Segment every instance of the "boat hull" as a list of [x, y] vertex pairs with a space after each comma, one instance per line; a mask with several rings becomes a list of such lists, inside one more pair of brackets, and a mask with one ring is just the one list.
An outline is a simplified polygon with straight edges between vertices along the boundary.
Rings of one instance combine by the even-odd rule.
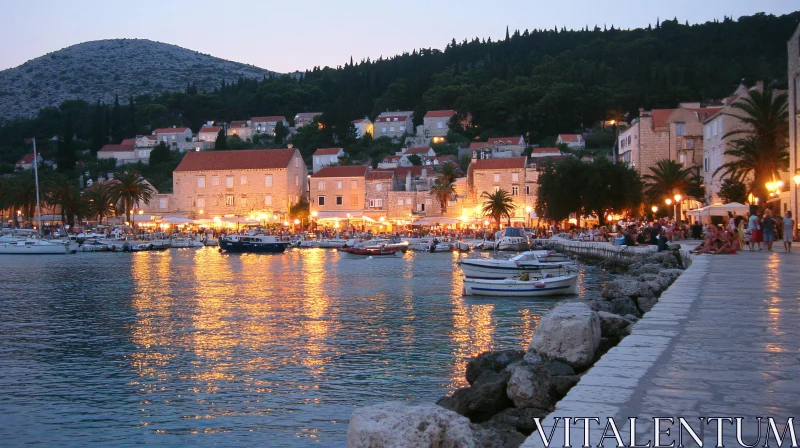
[[527, 251], [530, 247], [527, 241], [521, 240], [518, 238], [504, 238], [497, 242], [496, 246], [496, 250], [503, 251]]
[[524, 281], [511, 279], [501, 280], [464, 279], [464, 295], [494, 296], [515, 297], [538, 297], [568, 295], [573, 295], [578, 293], [577, 286], [578, 276], [576, 273], [561, 277], [556, 277], [545, 279]]
[[404, 254], [399, 248], [389, 249], [372, 249], [350, 248], [342, 248], [337, 250], [341, 257], [348, 258], [384, 257], [400, 257]]
[[519, 275], [523, 273], [537, 273], [558, 274], [574, 265], [571, 263], [558, 263], [522, 264], [518, 266], [499, 266], [471, 264], [469, 260], [462, 260], [460, 266], [466, 278], [489, 279], [508, 279]]
[[51, 244], [53, 245], [23, 245], [11, 243], [0, 243], [0, 254], [7, 255], [50, 255], [71, 254], [77, 252], [77, 244], [73, 245]]
[[284, 253], [289, 243], [278, 242], [272, 243], [233, 242], [231, 242], [222, 240], [218, 242], [220, 250], [232, 253]]

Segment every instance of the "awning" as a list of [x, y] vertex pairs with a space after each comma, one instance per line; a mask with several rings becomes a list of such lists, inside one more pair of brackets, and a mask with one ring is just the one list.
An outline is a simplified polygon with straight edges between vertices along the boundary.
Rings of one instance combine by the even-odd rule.
[[191, 223], [194, 221], [191, 219], [186, 217], [178, 216], [167, 216], [162, 219], [161, 222], [165, 223], [174, 224], [186, 224]]
[[[361, 220], [367, 218], [364, 220], [372, 220], [369, 222], [374, 222], [373, 218], [365, 217], [361, 211], [320, 211], [315, 219], [318, 220]], [[348, 214], [350, 215], [348, 218]]]
[[439, 225], [451, 225], [463, 223], [460, 219], [444, 217], [425, 217], [412, 222], [412, 225], [426, 226]]
[[735, 202], [725, 204], [720, 204], [707, 206], [699, 209], [695, 209], [686, 211], [688, 215], [697, 217], [706, 216], [727, 216], [728, 212], [732, 212], [736, 215], [746, 215], [749, 211], [749, 206]]

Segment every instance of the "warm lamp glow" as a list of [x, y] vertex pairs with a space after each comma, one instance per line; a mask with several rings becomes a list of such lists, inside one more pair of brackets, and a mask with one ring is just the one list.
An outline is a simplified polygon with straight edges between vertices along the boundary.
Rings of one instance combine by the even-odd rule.
[[295, 226], [296, 225], [300, 224], [300, 220], [299, 219], [295, 219], [294, 222]]
[[674, 197], [676, 203], [681, 201], [682, 197], [680, 194], [675, 194]]
[[665, 201], [666, 205], [668, 205], [668, 206], [672, 204], [672, 200], [671, 198], [667, 198]]
[[658, 207], [654, 205], [651, 208], [652, 212], [655, 213], [658, 211]]
[[[609, 221], [610, 222], [614, 220], [613, 216], [609, 214], [607, 217], [607, 221]], [[577, 224], [577, 219], [576, 222]]]
[[531, 206], [527, 206], [525, 207], [526, 213], [530, 213], [532, 211], [532, 207]]
[[485, 220], [484, 223], [485, 226], [488, 226], [489, 224], [488, 220]]
[[283, 225], [286, 226], [290, 225], [289, 224], [289, 223], [288, 221], [284, 221]]
[[466, 216], [461, 216], [461, 218], [462, 222], [466, 222], [468, 221], [468, 217]]
[[311, 214], [312, 217], [316, 218], [318, 216], [318, 212], [316, 211], [312, 211]]
[[351, 218], [351, 214], [350, 213], [346, 213], [348, 214], [346, 215], [349, 220]]
[[610, 123], [612, 126], [616, 124], [616, 120], [610, 120]]
[[[143, 213], [143, 210], [139, 210], [138, 213], [140, 215], [144, 214]], [[201, 212], [202, 214], [202, 211]]]
[[251, 220], [255, 220], [255, 216], [252, 214], [250, 215], [249, 215], [248, 219]]
[[267, 215], [262, 213], [258, 215], [258, 220], [263, 221], [268, 219], [268, 217]]
[[215, 216], [214, 218], [213, 216], [213, 222], [217, 222], [217, 223], [221, 221], [221, 218], [219, 216]]
[[381, 222], [384, 222], [386, 218], [382, 216], [379, 218], [380, 223]]

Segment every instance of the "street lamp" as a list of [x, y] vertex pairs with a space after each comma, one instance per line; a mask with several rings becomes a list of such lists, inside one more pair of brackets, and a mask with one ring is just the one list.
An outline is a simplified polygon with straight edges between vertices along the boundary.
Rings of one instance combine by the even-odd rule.
[[672, 205], [672, 199], [670, 198], [666, 198], [665, 201], [666, 205], [668, 206]]
[[677, 193], [673, 196], [674, 198], [675, 204], [674, 208], [675, 216], [675, 223], [677, 224], [679, 221], [679, 212], [680, 202], [682, 198], [681, 194]]

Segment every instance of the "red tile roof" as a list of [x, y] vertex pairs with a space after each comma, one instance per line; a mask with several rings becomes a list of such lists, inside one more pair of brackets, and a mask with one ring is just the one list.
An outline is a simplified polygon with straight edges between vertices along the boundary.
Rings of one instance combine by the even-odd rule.
[[479, 149], [484, 148], [489, 146], [490, 145], [486, 142], [471, 142], [469, 148], [470, 149]]
[[652, 119], [652, 123], [654, 128], [661, 128], [666, 127], [670, 116], [674, 109], [654, 109], [651, 111]]
[[132, 148], [135, 146], [136, 140], [137, 139], [125, 139], [119, 144], [122, 146], [127, 146]]
[[560, 155], [560, 150], [557, 148], [553, 147], [549, 147], [547, 148], [533, 148], [532, 153], [535, 154], [556, 154]]
[[569, 142], [567, 143], [575, 142], [579, 142], [579, 137], [581, 137], [580, 134], [559, 134], [559, 136], [563, 142]]
[[473, 161], [470, 167], [474, 170], [488, 170], [509, 169], [524, 168], [527, 158], [525, 157], [512, 157], [510, 158], [502, 158], [480, 159]]
[[389, 180], [393, 179], [394, 175], [394, 171], [388, 170], [371, 170], [367, 175], [367, 180]]
[[199, 133], [218, 133], [222, 128], [222, 126], [203, 126], [199, 131]]
[[187, 152], [174, 172], [189, 171], [214, 171], [256, 169], [272, 169], [287, 168], [293, 156], [298, 151], [295, 149], [264, 149], [260, 150], [216, 151]]
[[141, 136], [137, 136], [137, 140], [143, 139], [154, 140], [154, 141], [156, 140], [156, 136], [152, 135], [143, 135]]
[[380, 117], [376, 118], [375, 123], [381, 122], [395, 122], [402, 123], [407, 121], [409, 117], [406, 115], [402, 115], [404, 116], [392, 116]]
[[[398, 167], [394, 169], [395, 175], [399, 178], [405, 178], [408, 172], [410, 172], [412, 176], [421, 176], [422, 172], [423, 166], [412, 166], [408, 167]], [[429, 169], [426, 173], [430, 173]]]
[[98, 152], [130, 152], [134, 151], [134, 147], [132, 145], [112, 144], [107, 144], [102, 147]]
[[307, 112], [305, 113], [297, 113], [295, 117], [298, 118], [312, 118], [312, 119], [317, 116], [323, 114], [320, 112]]
[[247, 127], [247, 121], [241, 120], [243, 121], [232, 121], [230, 124], [230, 128], [238, 128]]
[[447, 117], [451, 117], [457, 113], [453, 110], [438, 110], [436, 111], [429, 111], [425, 114], [424, 118], [434, 118]]
[[34, 155], [32, 154], [26, 154], [21, 157], [21, 159], [16, 163], [19, 164], [33, 164], [34, 159]]
[[381, 161], [384, 163], [397, 163], [400, 161], [401, 157], [402, 156], [398, 156], [394, 155], [396, 156], [387, 156]]
[[182, 133], [183, 133], [188, 130], [191, 132], [189, 128], [183, 127], [179, 127], [181, 128], [159, 128], [152, 131], [156, 134]]
[[315, 151], [313, 155], [316, 156], [335, 155], [339, 154], [340, 151], [342, 151], [342, 148], [320, 148]]
[[518, 137], [508, 137], [488, 138], [487, 144], [492, 146], [507, 145], [518, 145], [522, 139], [522, 135]]
[[312, 175], [312, 178], [333, 177], [365, 177], [369, 167], [365, 166], [327, 166]]
[[284, 116], [264, 116], [262, 117], [253, 117], [251, 118], [251, 122], [266, 122], [268, 123], [273, 122], [286, 121]]
[[707, 108], [692, 109], [697, 115], [699, 120], [702, 122], [719, 112], [723, 108], [719, 107], [712, 108], [706, 107]]
[[402, 152], [405, 154], [426, 154], [432, 149], [429, 147], [410, 147], [412, 148], [407, 148]]
[[357, 119], [352, 121], [352, 123], [357, 124], [365, 121], [369, 119], [366, 118], [360, 118], [362, 119]]

